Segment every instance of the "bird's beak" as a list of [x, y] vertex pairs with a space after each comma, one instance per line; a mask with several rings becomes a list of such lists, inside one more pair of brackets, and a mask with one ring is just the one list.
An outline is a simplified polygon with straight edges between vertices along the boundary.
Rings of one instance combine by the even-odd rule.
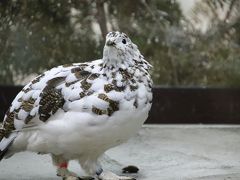
[[111, 40], [107, 40], [106, 45], [108, 46], [112, 46], [116, 45], [114, 41]]

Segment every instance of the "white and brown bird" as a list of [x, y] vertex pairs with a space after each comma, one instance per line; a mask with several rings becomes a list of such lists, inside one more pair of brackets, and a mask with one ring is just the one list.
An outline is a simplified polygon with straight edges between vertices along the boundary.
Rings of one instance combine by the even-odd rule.
[[152, 67], [144, 58], [139, 51], [136, 45], [128, 38], [126, 34], [118, 32], [110, 32], [106, 37], [106, 41], [103, 52], [103, 58], [95, 61], [58, 66], [40, 75], [27, 84], [19, 94], [15, 98], [5, 116], [0, 132], [0, 159], [9, 157], [18, 152], [26, 151], [37, 152], [43, 154], [51, 154], [53, 162], [57, 169], [57, 174], [67, 179], [77, 179], [77, 175], [66, 168], [69, 160], [77, 160], [83, 169], [90, 175], [103, 180], [111, 180], [132, 179], [129, 177], [118, 176], [110, 172], [102, 170], [101, 166], [98, 160], [105, 151], [126, 141], [137, 132], [147, 118], [152, 102], [152, 81], [148, 70]]

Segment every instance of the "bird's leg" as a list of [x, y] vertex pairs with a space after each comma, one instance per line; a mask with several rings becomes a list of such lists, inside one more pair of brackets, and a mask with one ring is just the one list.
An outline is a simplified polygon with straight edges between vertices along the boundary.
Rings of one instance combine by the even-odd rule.
[[75, 174], [75, 173], [68, 170], [68, 160], [67, 160], [61, 155], [57, 155], [51, 154], [52, 159], [54, 167], [55, 165], [57, 169], [57, 176], [61, 176], [64, 180], [77, 180], [78, 178], [77, 174]]
[[[131, 177], [123, 176], [119, 176], [111, 172], [105, 171], [104, 172], [99, 162], [95, 159], [87, 159], [89, 160], [84, 160], [84, 162], [79, 161], [79, 164], [80, 162], [82, 168], [84, 169], [86, 173], [90, 175], [95, 175], [93, 176], [100, 180], [135, 180], [135, 178]], [[91, 178], [92, 177], [88, 177], [86, 178]], [[81, 178], [84, 179], [86, 179], [85, 178]]]
[[96, 175], [97, 173], [95, 172], [102, 172], [102, 170], [101, 166], [98, 161], [99, 160], [92, 158], [94, 159], [79, 159], [79, 163], [82, 168], [88, 176], [80, 177], [80, 180], [93, 180], [98, 177]]
[[131, 177], [123, 176], [119, 176], [111, 172], [107, 171], [103, 171], [99, 174], [97, 173], [99, 179], [102, 180], [136, 180], [135, 178]]

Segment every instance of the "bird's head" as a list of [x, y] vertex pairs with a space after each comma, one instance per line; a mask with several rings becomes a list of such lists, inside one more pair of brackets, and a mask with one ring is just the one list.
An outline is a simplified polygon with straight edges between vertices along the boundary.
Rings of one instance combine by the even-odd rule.
[[109, 65], [119, 65], [128, 64], [130, 65], [134, 63], [133, 59], [139, 59], [139, 58], [141, 55], [137, 47], [130, 39], [125, 33], [122, 33], [117, 31], [115, 32], [109, 32], [106, 37], [106, 40], [103, 53], [103, 60]]

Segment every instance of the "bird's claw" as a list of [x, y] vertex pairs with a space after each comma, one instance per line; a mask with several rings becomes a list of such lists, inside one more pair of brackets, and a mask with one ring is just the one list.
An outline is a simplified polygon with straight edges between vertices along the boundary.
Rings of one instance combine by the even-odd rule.
[[79, 178], [74, 176], [66, 176], [68, 177], [63, 177], [63, 180], [79, 180]]
[[66, 177], [63, 177], [63, 180], [95, 180], [95, 178], [93, 177], [86, 176], [82, 177], [70, 176]]
[[78, 180], [95, 180], [95, 178], [90, 176], [87, 176], [83, 177], [78, 177]]

